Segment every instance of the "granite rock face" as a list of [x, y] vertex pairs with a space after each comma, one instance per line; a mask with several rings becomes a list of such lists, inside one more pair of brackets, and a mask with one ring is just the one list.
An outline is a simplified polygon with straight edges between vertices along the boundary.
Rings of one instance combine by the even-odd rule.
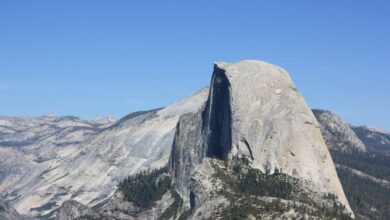
[[329, 111], [324, 110], [320, 110], [314, 109], [313, 112], [319, 122], [322, 134], [330, 150], [334, 150], [349, 151], [353, 150], [365, 152], [366, 150], [366, 146], [358, 137], [355, 133], [351, 126], [343, 122], [340, 117]]
[[260, 61], [243, 61], [235, 64], [221, 63], [215, 63], [208, 99], [206, 103], [200, 111], [182, 116], [178, 122], [170, 160], [170, 167], [172, 175], [180, 193], [194, 205], [202, 200], [195, 193], [193, 175], [200, 166], [207, 169], [204, 158], [210, 157], [228, 161], [237, 156], [248, 158], [251, 162], [251, 166], [271, 175], [276, 170], [280, 170], [284, 173], [307, 182], [308, 186], [316, 192], [325, 194], [330, 193], [336, 195], [339, 202], [345, 206], [347, 211], [352, 213], [336, 173], [333, 162], [323, 138], [317, 120], [294, 85], [287, 72], [279, 67]]
[[195, 166], [202, 163], [203, 159], [205, 156], [205, 149], [203, 143], [202, 130], [203, 132], [203, 124], [202, 111], [198, 111], [197, 113], [191, 113], [181, 116], [177, 126], [170, 157], [169, 164], [172, 174], [176, 180], [176, 186], [180, 192], [187, 196], [183, 197], [189, 197], [188, 186], [190, 182], [191, 174], [195, 169]]
[[32, 218], [27, 217], [20, 214], [12, 207], [11, 207], [0, 200], [0, 219], [3, 220], [32, 220]]

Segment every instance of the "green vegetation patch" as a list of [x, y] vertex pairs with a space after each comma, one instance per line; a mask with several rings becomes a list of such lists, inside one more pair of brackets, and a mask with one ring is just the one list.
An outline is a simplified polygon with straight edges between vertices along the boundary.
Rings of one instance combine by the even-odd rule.
[[256, 169], [250, 168], [246, 174], [241, 178], [238, 184], [238, 190], [242, 193], [253, 195], [262, 196], [283, 198], [288, 199], [292, 198], [293, 194], [297, 190], [296, 188], [297, 180], [287, 175], [283, 174], [276, 173], [272, 175], [266, 175]]
[[371, 180], [362, 178], [358, 176], [351, 174], [351, 172], [342, 168], [338, 168], [337, 171], [338, 174], [351, 208], [355, 211], [356, 219], [365, 219], [359, 216], [365, 216], [369, 218], [369, 219], [386, 220], [390, 219], [390, 188], [374, 182]]
[[172, 197], [174, 198], [174, 202], [163, 212], [159, 218], [159, 219], [163, 220], [170, 219], [173, 217], [175, 220], [178, 211], [183, 205], [183, 201], [179, 194], [174, 190], [172, 188], [171, 193]]
[[[363, 178], [353, 174], [349, 170], [339, 166], [337, 169], [338, 176], [342, 185], [351, 207], [355, 214], [357, 219], [387, 220], [390, 219], [390, 189], [388, 186], [377, 183], [367, 178]], [[385, 154], [380, 154], [372, 152], [362, 152], [356, 151], [346, 152], [334, 150], [331, 150], [332, 157], [335, 163], [361, 171], [374, 177], [390, 181], [390, 156]]]
[[353, 168], [359, 170], [372, 176], [390, 181], [390, 156], [384, 154], [380, 154], [368, 152], [363, 152], [357, 151], [347, 152], [331, 150], [332, 158], [335, 163]]
[[155, 203], [157, 201], [161, 199], [163, 195], [171, 189], [171, 179], [169, 175], [166, 167], [150, 171], [144, 171], [135, 175], [131, 176], [120, 182], [119, 186], [119, 190], [123, 192], [124, 197], [127, 201], [131, 202], [137, 206], [146, 209], [151, 208]]
[[[235, 158], [227, 164], [213, 159], [211, 163], [215, 171], [214, 176], [222, 181], [224, 185], [222, 189], [217, 194], [229, 200], [230, 204], [226, 209], [217, 211], [217, 217], [224, 219], [246, 219], [252, 217], [259, 219], [266, 217], [277, 217], [293, 209], [302, 216], [306, 214], [310, 216], [314, 216], [321, 219], [352, 219], [344, 213], [345, 207], [339, 204], [336, 197], [332, 195], [328, 195], [322, 199], [329, 205], [319, 204], [312, 199], [308, 192], [302, 188], [299, 180], [295, 178], [280, 172], [276, 168], [274, 174], [264, 174], [259, 170], [251, 167], [247, 159]], [[264, 197], [270, 198], [271, 197], [276, 198], [269, 201], [263, 200]]]
[[193, 210], [194, 209], [188, 209], [186, 210], [179, 216], [178, 220], [184, 220], [188, 219], [188, 217], [192, 214]]
[[[212, 163], [215, 171], [215, 177], [221, 179], [234, 193], [238, 193], [246, 195], [250, 195], [272, 197], [276, 197], [286, 199], [290, 199], [293, 195], [297, 193], [298, 189], [296, 186], [298, 185], [298, 180], [290, 176], [283, 174], [278, 171], [271, 175], [264, 174], [260, 170], [250, 167], [247, 159], [237, 158], [231, 162], [233, 163], [229, 165], [222, 169], [219, 165]], [[219, 192], [222, 194], [226, 194], [226, 192]]]

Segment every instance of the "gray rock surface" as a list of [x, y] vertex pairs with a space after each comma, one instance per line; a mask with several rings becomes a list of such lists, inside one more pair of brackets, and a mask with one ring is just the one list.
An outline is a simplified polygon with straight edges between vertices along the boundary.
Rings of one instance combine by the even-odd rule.
[[67, 148], [76, 146], [85, 141], [89, 137], [99, 131], [99, 127], [103, 124], [97, 124], [72, 116], [66, 116], [62, 117], [54, 116], [30, 117], [0, 117], [0, 147], [16, 149], [24, 155], [28, 159], [40, 163], [53, 159], [62, 155], [58, 155], [59, 149]]
[[332, 160], [319, 128], [319, 124], [292, 82], [288, 74], [282, 69], [274, 65], [259, 61], [243, 61], [235, 64], [219, 63], [215, 64], [209, 95], [206, 105], [199, 112], [182, 116], [178, 124], [173, 146], [170, 167], [173, 176], [181, 194], [192, 202], [200, 199], [194, 193], [192, 174], [196, 171], [195, 167], [203, 164], [204, 157], [213, 157], [225, 160], [229, 160], [236, 156], [245, 156], [250, 159], [253, 167], [265, 172], [273, 173], [276, 168], [287, 174], [306, 181], [314, 191], [325, 194], [330, 193], [335, 194], [341, 204], [345, 205], [348, 212], [352, 213], [340, 183]]
[[30, 176], [34, 173], [39, 172], [41, 166], [37, 163], [28, 159], [21, 153], [15, 149], [9, 148], [0, 147], [0, 193], [8, 192], [13, 190], [13, 189], [18, 183], [23, 182], [29, 181]]
[[99, 128], [105, 128], [110, 126], [114, 124], [115, 124], [116, 120], [113, 116], [109, 115], [107, 116], [98, 116], [91, 120], [91, 123], [95, 124], [99, 126]]
[[92, 212], [92, 211], [89, 207], [78, 202], [73, 200], [69, 200], [65, 202], [64, 202], [60, 208], [58, 208], [56, 218], [56, 220], [74, 220], [79, 218], [82, 216]]
[[0, 199], [0, 219], [3, 220], [32, 220], [32, 218], [26, 217], [21, 215], [13, 208], [6, 204], [2, 201]]
[[[100, 204], [112, 196], [116, 189], [118, 182], [131, 174], [147, 168], [164, 166], [168, 162], [176, 126], [180, 116], [187, 113], [197, 111], [206, 100], [208, 89], [206, 88], [165, 108], [150, 111], [133, 113], [118, 121], [113, 125], [103, 129], [98, 128], [89, 121], [80, 121], [73, 117], [66, 121], [60, 120], [55, 124], [56, 119], [39, 119], [39, 123], [34, 120], [23, 118], [21, 122], [14, 118], [9, 122], [9, 118], [3, 117], [0, 123], [2, 134], [0, 141], [7, 142], [11, 140], [26, 140], [30, 136], [34, 137], [31, 145], [25, 145], [12, 148], [8, 145], [0, 149], [13, 157], [6, 161], [0, 161], [1, 165], [6, 164], [0, 171], [1, 180], [0, 185], [4, 191], [0, 191], [1, 196], [22, 214], [28, 214], [34, 216], [53, 216], [55, 209], [68, 200], [74, 200], [91, 207]], [[48, 143], [62, 143], [64, 142], [72, 144], [62, 146], [50, 145], [44, 145]], [[44, 161], [34, 162], [40, 155], [48, 155]], [[58, 130], [49, 130], [53, 127], [64, 127]], [[38, 138], [44, 133], [48, 133], [46, 137]], [[74, 129], [78, 127], [87, 127], [82, 130]], [[66, 132], [76, 130], [80, 133]], [[24, 131], [16, 134], [15, 130]], [[39, 146], [29, 153], [34, 146]], [[14, 162], [18, 167], [11, 167]], [[46, 126], [49, 120], [50, 125]], [[87, 134], [87, 130], [92, 132]]]

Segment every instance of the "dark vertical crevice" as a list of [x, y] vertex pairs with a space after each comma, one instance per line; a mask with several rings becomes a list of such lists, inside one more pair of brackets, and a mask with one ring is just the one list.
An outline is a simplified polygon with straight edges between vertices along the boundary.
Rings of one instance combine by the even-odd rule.
[[169, 162], [169, 167], [172, 174], [173, 172], [174, 176], [178, 176], [178, 170], [176, 166], [177, 162], [176, 160], [181, 158], [177, 158], [179, 152], [178, 152], [180, 149], [179, 150], [177, 145], [176, 147], [177, 138], [179, 137], [180, 133], [180, 118], [177, 124], [175, 129], [175, 133], [174, 138], [170, 155]]
[[226, 159], [228, 153], [230, 149], [231, 143], [231, 123], [230, 90], [230, 84], [223, 70], [215, 66], [213, 79], [212, 84], [211, 93], [207, 105], [208, 114], [209, 118], [208, 125], [210, 133], [208, 137], [208, 143], [207, 156], [215, 157], [221, 159]]
[[190, 208], [193, 209], [194, 209], [195, 205], [196, 205], [195, 200], [195, 194], [191, 191], [189, 196], [190, 200]]

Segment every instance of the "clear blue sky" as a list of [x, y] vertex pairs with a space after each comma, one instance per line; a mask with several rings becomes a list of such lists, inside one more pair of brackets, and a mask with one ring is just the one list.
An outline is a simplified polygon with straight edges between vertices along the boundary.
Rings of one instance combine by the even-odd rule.
[[364, 124], [390, 129], [390, 105], [389, 101], [390, 87], [390, 1], [289, 1], [108, 1], [90, 0], [44, 1], [38, 0], [34, 1], [2, 0], [0, 4], [0, 115], [13, 116], [37, 116], [47, 114], [79, 116], [88, 119], [98, 115], [111, 114], [118, 118], [134, 111], [165, 106], [209, 84], [213, 61], [235, 62], [244, 59], [261, 59], [286, 68], [311, 108], [331, 109], [347, 121], [357, 125]]

